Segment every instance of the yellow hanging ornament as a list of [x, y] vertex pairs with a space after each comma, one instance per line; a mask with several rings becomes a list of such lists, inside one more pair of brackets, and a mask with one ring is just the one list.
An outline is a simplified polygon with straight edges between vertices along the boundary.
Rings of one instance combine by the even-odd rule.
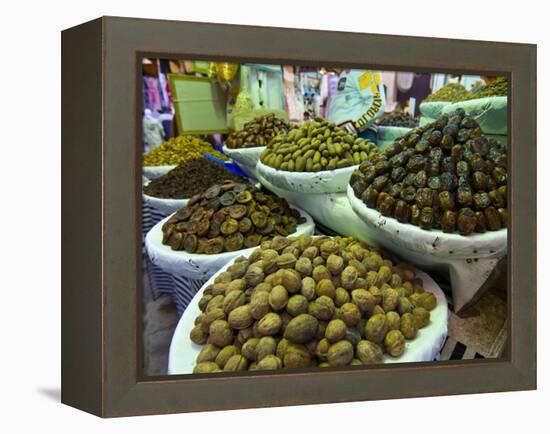
[[210, 62], [208, 68], [207, 72], [207, 76], [211, 79], [215, 79], [217, 76], [217, 67], [215, 62]]
[[220, 79], [227, 82], [231, 81], [236, 75], [239, 67], [239, 65], [234, 63], [224, 63], [220, 62], [216, 64], [216, 69], [219, 80]]

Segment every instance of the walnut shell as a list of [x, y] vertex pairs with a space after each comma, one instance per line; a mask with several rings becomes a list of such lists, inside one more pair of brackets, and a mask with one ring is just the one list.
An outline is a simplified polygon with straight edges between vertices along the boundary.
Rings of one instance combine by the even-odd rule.
[[333, 317], [335, 310], [335, 306], [333, 300], [326, 296], [322, 296], [309, 303], [308, 308], [308, 313], [313, 316], [319, 320], [329, 320]]
[[406, 339], [413, 339], [416, 337], [417, 333], [416, 321], [412, 313], [406, 313], [401, 316], [400, 329], [401, 332]]
[[285, 269], [282, 273], [282, 284], [286, 289], [290, 293], [296, 293], [300, 291], [302, 283], [302, 279], [300, 275], [296, 270], [292, 269]]
[[250, 308], [251, 315], [253, 319], [258, 320], [262, 318], [266, 314], [272, 310], [269, 303], [269, 292], [262, 291], [260, 292], [255, 292], [252, 296], [249, 304]]
[[288, 293], [284, 286], [278, 285], [273, 288], [269, 294], [269, 303], [272, 309], [277, 312], [282, 310], [286, 307], [288, 300]]
[[265, 357], [256, 364], [256, 366], [255, 370], [273, 370], [280, 369], [282, 366], [282, 362], [280, 358], [274, 355], [268, 355]]
[[356, 326], [361, 319], [362, 318], [362, 314], [359, 308], [356, 304], [352, 303], [346, 303], [341, 306], [338, 317], [343, 320], [348, 327], [352, 327]]
[[342, 340], [331, 345], [327, 353], [327, 360], [331, 366], [344, 366], [349, 364], [353, 358], [354, 355], [353, 346], [351, 343], [345, 340]]
[[291, 320], [285, 328], [284, 337], [290, 341], [290, 342], [300, 344], [308, 342], [314, 338], [316, 334], [318, 326], [318, 320], [310, 314], [300, 314]]
[[368, 319], [365, 328], [365, 335], [367, 339], [375, 343], [382, 343], [387, 332], [387, 325], [386, 318], [385, 314], [375, 314]]
[[245, 292], [238, 290], [233, 290], [226, 295], [223, 302], [223, 309], [226, 314], [229, 314], [233, 310], [238, 307], [244, 305], [246, 300]]
[[355, 282], [358, 277], [358, 273], [356, 269], [352, 266], [348, 266], [343, 269], [341, 276], [341, 279], [342, 287], [348, 290], [352, 290], [354, 287]]
[[190, 334], [190, 338], [193, 343], [200, 345], [205, 344], [207, 340], [208, 336], [208, 334], [203, 331], [200, 326], [201, 325], [197, 325], [191, 330]]
[[392, 330], [387, 333], [384, 340], [384, 343], [386, 350], [390, 355], [394, 357], [398, 357], [404, 353], [405, 347], [405, 338], [402, 333], [398, 330]]
[[221, 348], [225, 347], [233, 342], [233, 332], [228, 322], [224, 320], [218, 319], [210, 324], [209, 332], [209, 336], [207, 342], [215, 345]]
[[326, 296], [332, 299], [334, 299], [335, 295], [335, 288], [333, 283], [331, 279], [327, 279], [325, 278], [317, 282], [316, 289], [315, 291], [317, 296]]
[[228, 345], [220, 350], [217, 355], [215, 359], [215, 362], [222, 370], [229, 358], [233, 356], [233, 355], [240, 354], [240, 351], [238, 347], [234, 345]]
[[377, 304], [375, 296], [365, 289], [354, 289], [351, 293], [351, 297], [353, 301], [359, 308], [363, 312], [371, 312], [375, 305]]
[[208, 362], [214, 362], [220, 351], [220, 349], [218, 346], [211, 344], [207, 344], [202, 348], [197, 357], [196, 361], [197, 363]]
[[363, 364], [372, 364], [381, 363], [383, 359], [383, 354], [382, 350], [379, 345], [370, 341], [366, 340], [361, 340], [356, 347], [356, 355]]
[[382, 307], [386, 312], [396, 310], [399, 300], [399, 296], [396, 290], [388, 286], [382, 292]]
[[295, 270], [299, 272], [302, 276], [309, 276], [312, 274], [313, 266], [310, 259], [308, 257], [302, 256], [296, 261]]
[[228, 322], [230, 326], [234, 329], [239, 330], [244, 329], [250, 326], [253, 322], [254, 318], [253, 318], [250, 305], [244, 305], [236, 308], [229, 313], [228, 318]]
[[194, 375], [195, 374], [199, 374], [210, 373], [221, 372], [221, 371], [218, 365], [214, 362], [202, 362], [197, 364], [193, 370]]
[[247, 358], [247, 359], [252, 361], [256, 359], [256, 349], [258, 344], [260, 340], [259, 338], [250, 338], [245, 342], [241, 348], [241, 354]]
[[297, 294], [290, 297], [286, 306], [286, 310], [289, 314], [293, 316], [297, 316], [303, 313], [307, 313], [309, 301], [301, 294]]
[[400, 328], [400, 322], [401, 318], [399, 314], [398, 313], [394, 311], [390, 311], [385, 314], [388, 331], [391, 330], [399, 330]]
[[346, 324], [343, 320], [339, 319], [334, 319], [329, 322], [326, 328], [325, 332], [325, 336], [327, 340], [331, 343], [337, 342], [345, 338], [347, 328]]
[[316, 296], [315, 290], [316, 284], [315, 280], [311, 277], [307, 276], [302, 279], [302, 286], [300, 291], [303, 296], [309, 301], [313, 300]]
[[259, 333], [263, 336], [272, 336], [277, 334], [281, 328], [282, 324], [281, 317], [276, 313], [271, 312], [267, 314], [260, 319], [257, 324], [257, 329]]
[[285, 368], [306, 368], [312, 366], [313, 362], [313, 359], [309, 351], [302, 345], [295, 344], [291, 343], [288, 346], [284, 355], [283, 364]]
[[344, 260], [341, 256], [335, 255], [333, 254], [328, 257], [326, 262], [326, 266], [329, 271], [332, 275], [337, 275], [341, 273], [344, 267]]
[[422, 307], [415, 307], [412, 312], [413, 316], [414, 316], [417, 328], [418, 329], [420, 329], [428, 325], [430, 321], [430, 312], [426, 309]]
[[258, 362], [266, 356], [271, 354], [275, 354], [277, 346], [276, 339], [271, 336], [265, 336], [260, 338], [256, 346], [256, 362]]
[[317, 265], [313, 268], [312, 275], [312, 276], [316, 283], [324, 279], [331, 279], [331, 275], [329, 271], [325, 265]]
[[229, 358], [226, 363], [223, 370], [227, 372], [232, 372], [243, 371], [247, 370], [248, 366], [248, 360], [244, 356], [237, 354]]

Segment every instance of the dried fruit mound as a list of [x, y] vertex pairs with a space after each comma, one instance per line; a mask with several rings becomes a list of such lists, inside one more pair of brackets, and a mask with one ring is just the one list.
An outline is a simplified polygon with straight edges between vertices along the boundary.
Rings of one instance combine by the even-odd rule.
[[175, 168], [163, 175], [154, 179], [144, 188], [144, 192], [148, 195], [161, 198], [182, 199], [186, 199], [203, 191], [211, 185], [224, 180], [230, 180], [238, 182], [245, 182], [247, 181], [243, 178], [233, 174], [227, 170], [220, 164], [214, 162], [204, 157], [183, 161]]
[[190, 199], [187, 206], [174, 214], [163, 226], [163, 243], [168, 245], [174, 250], [185, 250], [190, 253], [217, 254], [226, 251], [234, 251], [254, 247], [276, 235], [288, 235], [295, 232], [298, 224], [305, 221], [296, 209], [290, 208], [286, 200], [270, 194], [264, 193], [251, 184], [227, 181], [212, 186]]
[[437, 91], [429, 95], [424, 100], [424, 102], [434, 102], [438, 101], [451, 102], [458, 102], [466, 100], [471, 99], [472, 94], [465, 87], [458, 83], [449, 83], [441, 88]]
[[188, 135], [184, 135], [169, 139], [158, 146], [151, 150], [143, 156], [143, 166], [155, 166], [176, 165], [183, 161], [200, 157], [207, 153], [221, 159], [227, 160], [227, 157], [215, 149], [211, 144], [196, 137]]
[[507, 222], [507, 150], [497, 140], [485, 138], [475, 120], [465, 115], [461, 108], [421, 128], [416, 128], [400, 138], [382, 152], [365, 161], [352, 175], [350, 180], [355, 196], [361, 199], [368, 207], [377, 209], [384, 216], [393, 217], [403, 223], [410, 223], [425, 229], [440, 229], [447, 233], [458, 232], [463, 235], [506, 228]]
[[289, 131], [291, 127], [287, 122], [278, 118], [273, 113], [257, 118], [245, 124], [242, 130], [232, 132], [224, 144], [229, 148], [244, 148], [265, 146], [270, 142], [272, 138], [281, 133], [285, 133]]
[[197, 358], [194, 373], [355, 365], [381, 363], [384, 353], [397, 358], [405, 351], [405, 341], [415, 339], [418, 330], [430, 323], [430, 313], [437, 305], [435, 295], [422, 289], [422, 280], [415, 278], [415, 272], [410, 266], [402, 265], [395, 266], [375, 251], [351, 238], [309, 237], [286, 238], [277, 236], [270, 241], [266, 241], [247, 258], [239, 258], [215, 279], [214, 283], [206, 288], [199, 303], [200, 313], [189, 336], [193, 342], [204, 346]]
[[306, 122], [285, 134], [280, 134], [271, 141], [260, 157], [261, 163], [279, 170], [294, 172], [315, 172], [342, 168], [357, 165], [366, 160], [370, 154], [377, 151], [376, 145], [366, 139], [359, 138], [334, 124], [317, 117], [316, 120]]
[[418, 126], [418, 121], [412, 117], [409, 113], [406, 113], [401, 110], [394, 110], [394, 111], [383, 114], [380, 119], [376, 121], [377, 125], [384, 126], [391, 126], [411, 128]]

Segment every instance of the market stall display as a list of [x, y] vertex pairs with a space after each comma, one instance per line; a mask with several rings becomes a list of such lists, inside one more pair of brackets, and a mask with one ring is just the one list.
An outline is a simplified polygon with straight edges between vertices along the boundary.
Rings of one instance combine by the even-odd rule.
[[400, 110], [395, 110], [390, 112], [384, 113], [376, 122], [377, 126], [400, 127], [409, 128], [413, 128], [418, 126], [418, 121], [412, 116], [407, 112]]
[[471, 93], [469, 99], [473, 99], [490, 97], [501, 96], [508, 96], [508, 80], [504, 77], [498, 77], [491, 81], [486, 85], [482, 87], [477, 91]]
[[505, 146], [508, 141], [508, 98], [505, 96], [492, 96], [490, 97], [472, 99], [447, 105], [441, 112], [445, 115], [457, 110], [458, 109], [464, 110], [467, 115], [475, 120], [484, 134], [494, 139], [499, 141]]
[[420, 105], [419, 109], [422, 115], [419, 122], [420, 126], [430, 123], [441, 116], [445, 107], [454, 103], [464, 101], [470, 99], [471, 93], [465, 87], [458, 83], [449, 83], [441, 88], [437, 91], [429, 95], [424, 100]]
[[[244, 255], [251, 251], [256, 247], [245, 248], [244, 245], [242, 250], [228, 251], [217, 254], [191, 253], [183, 250], [177, 251], [172, 250], [170, 246], [163, 244], [163, 238], [164, 236], [162, 228], [169, 219], [170, 216], [157, 223], [147, 234], [145, 241], [146, 250], [151, 261], [165, 272], [170, 273], [176, 276], [183, 276], [188, 279], [199, 280], [207, 279], [222, 267], [229, 261], [240, 255]], [[292, 234], [296, 236], [303, 235], [312, 235], [315, 227], [312, 219], [306, 212], [294, 206], [291, 207], [300, 214], [300, 220], [305, 220], [296, 226], [296, 231]]]
[[227, 265], [208, 281], [194, 298], [178, 324], [170, 347], [169, 374], [199, 373], [224, 371], [336, 366], [435, 360], [446, 338], [448, 313], [444, 294], [427, 275], [403, 264], [395, 265], [381, 257], [379, 253], [350, 238], [308, 237], [286, 238], [278, 237], [256, 249], [246, 259], [242, 257]]
[[204, 191], [190, 199], [186, 207], [173, 214], [163, 226], [163, 243], [170, 246], [173, 250], [184, 250], [190, 253], [217, 254], [225, 251], [229, 252], [254, 247], [276, 235], [288, 235], [295, 232], [297, 225], [306, 221], [295, 209], [290, 208], [286, 200], [262, 192], [250, 184], [227, 181], [214, 184]]
[[466, 100], [471, 98], [472, 93], [467, 90], [464, 86], [458, 83], [449, 83], [441, 88], [435, 92], [429, 95], [425, 98], [424, 102], [434, 102], [438, 101], [453, 102], [457, 102]]
[[266, 113], [265, 115], [259, 116], [244, 124], [242, 129], [231, 133], [225, 142], [223, 148], [224, 153], [234, 160], [245, 173], [252, 178], [256, 178], [256, 165], [265, 147], [276, 135], [288, 132], [292, 127], [287, 121], [274, 113]]
[[276, 186], [289, 190], [307, 193], [321, 193], [345, 191], [347, 181], [354, 167], [367, 159], [369, 155], [377, 152], [377, 146], [367, 139], [363, 139], [349, 133], [333, 124], [318, 118], [317, 120], [305, 122], [285, 135], [277, 135], [263, 152], [257, 165], [257, 173]]
[[225, 147], [232, 149], [237, 149], [257, 147], [262, 147], [267, 145], [273, 138], [279, 134], [286, 134], [291, 128], [290, 124], [284, 120], [280, 119], [272, 113], [254, 119], [246, 123], [242, 129], [231, 133], [225, 142]]
[[158, 146], [152, 149], [143, 156], [143, 175], [150, 179], [152, 179], [164, 174], [176, 167], [182, 161], [201, 157], [206, 153], [210, 154], [219, 159], [228, 159], [218, 151], [209, 143], [196, 137], [188, 135], [184, 135], [169, 139]]
[[393, 217], [402, 223], [409, 223], [425, 229], [440, 229], [444, 232], [458, 232], [464, 236], [476, 232], [496, 231], [507, 226], [506, 187], [507, 183], [506, 150], [497, 142], [484, 137], [477, 123], [461, 109], [440, 117], [436, 122], [414, 130], [401, 138], [383, 152], [375, 155], [363, 163], [351, 176], [350, 183], [354, 192], [368, 207], [377, 209], [384, 217]]
[[224, 166], [204, 157], [199, 157], [180, 162], [178, 166], [167, 173], [152, 180], [144, 186], [143, 200], [147, 204], [165, 214], [165, 216], [186, 206], [189, 198], [203, 191], [211, 185], [224, 180], [229, 180], [237, 182], [247, 182], [247, 180], [225, 169]]
[[[369, 244], [381, 247], [414, 265], [426, 270], [442, 272], [449, 275], [453, 301], [453, 308], [456, 313], [474, 299], [498, 262], [506, 253], [506, 230], [483, 234], [485, 238], [493, 234], [498, 235], [494, 251], [488, 257], [476, 257], [472, 247], [470, 256], [440, 255], [432, 255], [425, 248], [417, 249], [415, 241], [412, 235], [407, 234], [407, 229], [422, 231], [426, 235], [432, 235], [434, 239], [422, 244], [428, 246], [435, 245], [434, 249], [439, 252], [438, 245], [441, 232], [423, 230], [413, 225], [407, 225], [405, 230], [396, 229], [390, 237], [384, 229], [391, 226], [387, 223], [401, 224], [394, 219], [381, 216], [378, 212], [367, 207], [355, 195], [348, 185], [349, 196], [345, 193], [307, 194], [285, 190], [277, 187], [260, 176], [260, 181], [265, 188], [288, 200], [291, 204], [298, 204], [321, 225], [341, 235], [350, 236]], [[380, 221], [360, 215], [364, 211], [379, 216]], [[466, 237], [455, 235], [466, 240], [474, 240], [476, 235]], [[410, 243], [401, 242], [404, 237], [409, 237]]]

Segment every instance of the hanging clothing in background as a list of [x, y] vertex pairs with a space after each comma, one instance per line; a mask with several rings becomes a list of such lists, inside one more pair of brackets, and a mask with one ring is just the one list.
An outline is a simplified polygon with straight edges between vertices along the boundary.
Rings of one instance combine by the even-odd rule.
[[328, 109], [329, 107], [337, 87], [338, 79], [338, 74], [334, 72], [329, 72], [323, 75], [321, 83], [320, 95], [321, 101], [321, 115], [324, 119], [328, 117]]
[[[401, 88], [405, 89], [408, 88], [408, 90], [404, 91], [399, 90], [399, 79], [398, 82], [398, 87], [397, 100], [402, 108], [407, 107], [407, 104], [410, 98], [415, 98], [416, 102], [413, 116], [416, 117], [420, 115], [419, 106], [422, 101], [431, 93], [431, 73], [423, 73], [419, 74], [415, 73], [409, 87], [408, 84], [408, 78], [401, 83]], [[407, 85], [404, 85], [405, 81], [407, 81]]]
[[384, 113], [385, 105], [385, 92], [380, 71], [375, 71], [351, 69], [352, 70], [344, 70], [339, 77], [336, 91], [329, 107], [329, 120], [353, 133], [360, 133], [367, 129], [377, 129], [373, 122], [377, 119]]
[[397, 73], [393, 71], [382, 71], [382, 80], [384, 84], [385, 88], [386, 102], [386, 106], [385, 111], [390, 112], [396, 109], [398, 104], [397, 99]]
[[303, 121], [304, 106], [303, 101], [303, 96], [301, 90], [301, 84], [299, 79], [299, 75], [295, 71], [299, 68], [292, 66], [284, 66], [283, 69], [284, 93], [285, 101], [285, 109], [288, 114], [290, 122], [298, 123]]
[[145, 147], [145, 152], [159, 145], [163, 142], [165, 135], [164, 127], [160, 121], [154, 118], [148, 114], [143, 115], [143, 139]]
[[150, 110], [159, 112], [163, 109], [162, 103], [162, 99], [159, 81], [157, 78], [151, 77], [143, 77], [144, 85], [144, 108], [149, 108]]
[[431, 93], [435, 93], [436, 92], [445, 85], [447, 84], [447, 74], [436, 73], [432, 75], [430, 82], [431, 88]]
[[264, 108], [265, 109], [271, 109], [284, 110], [285, 103], [284, 96], [283, 75], [281, 67], [276, 65], [248, 64], [243, 64], [241, 67], [241, 86], [249, 95], [253, 105], [254, 109]]

